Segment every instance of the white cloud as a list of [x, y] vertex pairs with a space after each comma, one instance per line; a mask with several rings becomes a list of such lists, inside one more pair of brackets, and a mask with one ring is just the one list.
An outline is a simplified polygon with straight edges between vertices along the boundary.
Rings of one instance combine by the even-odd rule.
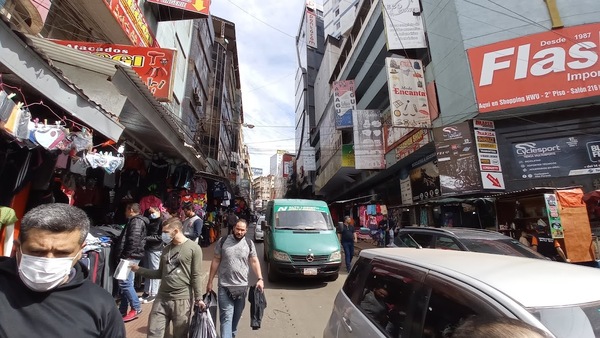
[[265, 175], [269, 173], [269, 159], [279, 149], [294, 152], [295, 137], [294, 124], [295, 92], [294, 83], [297, 61], [295, 46], [295, 37], [298, 32], [304, 4], [303, 0], [272, 0], [268, 1], [244, 0], [212, 0], [210, 9], [211, 14], [234, 23], [236, 27], [244, 116], [245, 123], [256, 125], [255, 129], [244, 129], [245, 142], [250, 150], [251, 166], [262, 168]]

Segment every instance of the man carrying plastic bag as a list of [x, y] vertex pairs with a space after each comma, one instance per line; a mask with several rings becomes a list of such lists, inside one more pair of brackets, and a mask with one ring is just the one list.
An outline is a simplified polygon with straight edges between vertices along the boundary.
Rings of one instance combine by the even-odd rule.
[[211, 291], [203, 296], [203, 301], [207, 306], [202, 310], [198, 305], [194, 306], [194, 313], [191, 322], [189, 334], [189, 338], [217, 338], [217, 334], [213, 318], [216, 318], [217, 304], [217, 294], [213, 291]]

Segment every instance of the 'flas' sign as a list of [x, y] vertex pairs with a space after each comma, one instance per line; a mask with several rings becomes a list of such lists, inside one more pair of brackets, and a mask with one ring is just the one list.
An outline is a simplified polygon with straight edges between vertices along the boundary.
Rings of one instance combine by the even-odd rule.
[[600, 35], [600, 23], [565, 28], [505, 41], [467, 50], [469, 57], [478, 106], [481, 113], [558, 101], [577, 99], [600, 95], [600, 71], [598, 67], [598, 59]]

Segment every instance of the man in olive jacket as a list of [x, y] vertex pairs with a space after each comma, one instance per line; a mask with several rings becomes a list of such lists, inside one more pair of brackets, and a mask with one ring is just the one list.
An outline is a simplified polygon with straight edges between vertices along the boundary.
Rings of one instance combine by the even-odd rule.
[[[146, 227], [149, 223], [148, 219], [140, 214], [140, 207], [138, 203], [131, 203], [126, 206], [125, 215], [129, 220], [122, 232], [117, 242], [117, 252], [115, 256], [119, 258], [128, 260], [134, 264], [138, 264], [140, 260], [145, 254], [145, 248]], [[136, 319], [141, 312], [141, 307], [140, 302], [133, 284], [134, 277], [134, 273], [130, 272], [126, 280], [119, 280], [121, 300], [119, 308], [125, 322]], [[127, 310], [131, 305], [131, 310]]]

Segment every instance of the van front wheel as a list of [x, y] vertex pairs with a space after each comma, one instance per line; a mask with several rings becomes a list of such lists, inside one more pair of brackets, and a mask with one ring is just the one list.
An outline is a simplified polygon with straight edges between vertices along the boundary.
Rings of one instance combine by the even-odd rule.
[[270, 262], [269, 262], [267, 267], [268, 271], [268, 281], [271, 282], [275, 282], [279, 281], [280, 277], [273, 267], [272, 263]]

